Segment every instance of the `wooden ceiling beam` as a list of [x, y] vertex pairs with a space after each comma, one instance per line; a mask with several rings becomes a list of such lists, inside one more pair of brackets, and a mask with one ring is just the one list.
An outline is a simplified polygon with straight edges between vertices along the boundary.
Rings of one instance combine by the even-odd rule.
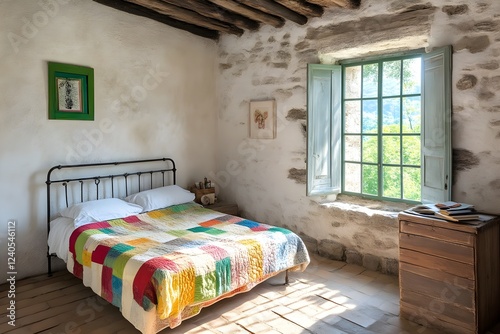
[[237, 0], [237, 1], [246, 5], [270, 14], [284, 18], [292, 21], [298, 24], [303, 25], [308, 21], [307, 17], [296, 12], [272, 0]]
[[243, 29], [253, 30], [257, 30], [259, 27], [259, 23], [246, 17], [236, 13], [230, 12], [225, 9], [218, 6], [212, 3], [202, 0], [161, 0], [173, 5], [194, 11], [208, 17], [224, 22], [228, 23]]
[[210, 29], [240, 36], [243, 34], [244, 30], [237, 27], [202, 15], [186, 9], [168, 4], [160, 0], [125, 0], [128, 2], [136, 4], [147, 8], [180, 21], [182, 21]]
[[285, 20], [280, 17], [274, 16], [248, 6], [244, 4], [240, 3], [235, 0], [208, 0], [211, 2], [225, 9], [239, 14], [247, 17], [253, 20], [266, 24], [268, 24], [276, 28], [282, 27], [285, 23]]
[[342, 8], [354, 9], [359, 8], [361, 1], [362, 0], [307, 0], [308, 2], [324, 7], [331, 7], [329, 6], [335, 5]]
[[93, 1], [112, 8], [131, 14], [147, 18], [170, 26], [179, 29], [184, 30], [198, 36], [214, 40], [218, 40], [220, 35], [218, 31], [204, 28], [177, 20], [161, 14], [153, 10], [147, 9], [141, 6], [126, 2], [122, 0], [93, 0]]
[[323, 15], [324, 11], [322, 7], [318, 5], [312, 4], [304, 0], [275, 0], [275, 2], [279, 3], [284, 6], [294, 11], [307, 17], [320, 17]]

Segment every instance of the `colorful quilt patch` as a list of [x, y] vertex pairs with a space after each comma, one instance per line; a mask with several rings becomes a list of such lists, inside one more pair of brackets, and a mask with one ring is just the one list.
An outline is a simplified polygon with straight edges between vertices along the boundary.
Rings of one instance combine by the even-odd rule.
[[[119, 307], [136, 303], [147, 311], [154, 308], [158, 319], [168, 320], [169, 324], [178, 325], [182, 319], [195, 315], [205, 306], [210, 305], [221, 298], [245, 291], [273, 274], [289, 268], [305, 268], [310, 261], [305, 245], [295, 233], [283, 228], [275, 227], [230, 215], [215, 216], [213, 212], [193, 203], [188, 203], [111, 221], [89, 224], [75, 230], [71, 236], [69, 249], [73, 261], [68, 261], [68, 269], [91, 284], [95, 291], [100, 291], [103, 298]], [[131, 292], [123, 293], [128, 286]]]

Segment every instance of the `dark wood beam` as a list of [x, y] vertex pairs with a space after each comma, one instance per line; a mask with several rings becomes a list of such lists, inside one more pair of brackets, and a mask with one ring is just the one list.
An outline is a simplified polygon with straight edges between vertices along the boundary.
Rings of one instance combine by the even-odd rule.
[[243, 29], [254, 30], [259, 29], [259, 23], [246, 17], [236, 13], [230, 12], [225, 9], [218, 6], [212, 3], [202, 0], [161, 0], [164, 2], [196, 12], [208, 17], [224, 22], [228, 23]]
[[233, 12], [238, 13], [251, 19], [265, 24], [268, 24], [276, 28], [282, 27], [286, 21], [280, 17], [274, 16], [253, 8], [245, 5], [234, 0], [208, 0], [211, 2], [221, 7]]
[[307, 17], [320, 17], [323, 15], [324, 11], [322, 7], [308, 2], [304, 0], [275, 0], [275, 2], [279, 3], [284, 6], [294, 11]]
[[168, 4], [160, 0], [127, 0], [127, 1], [147, 8], [180, 21], [183, 21], [195, 25], [222, 32], [233, 34], [240, 36], [243, 34], [244, 30], [226, 23], [206, 17], [202, 15], [186, 9]]
[[361, 0], [307, 0], [308, 2], [319, 5], [323, 7], [327, 7], [336, 6], [343, 8], [354, 9], [359, 8], [360, 4], [361, 4]]
[[248, 6], [250, 6], [254, 8], [273, 15], [285, 18], [301, 25], [307, 23], [307, 17], [303, 15], [299, 14], [280, 4], [272, 0], [237, 0], [238, 2], [243, 3]]
[[131, 14], [148, 18], [175, 28], [187, 31], [198, 36], [214, 40], [218, 40], [219, 36], [219, 32], [215, 30], [203, 28], [199, 27], [200, 26], [185, 23], [160, 14], [155, 11], [147, 9], [141, 6], [126, 2], [122, 0], [92, 0], [103, 5]]

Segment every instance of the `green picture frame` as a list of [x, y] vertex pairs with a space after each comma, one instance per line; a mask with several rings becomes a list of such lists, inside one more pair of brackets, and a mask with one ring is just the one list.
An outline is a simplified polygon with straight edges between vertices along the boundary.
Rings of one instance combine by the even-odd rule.
[[66, 120], [83, 120], [94, 121], [94, 72], [93, 68], [81, 66], [52, 62], [48, 62], [48, 67], [49, 119]]

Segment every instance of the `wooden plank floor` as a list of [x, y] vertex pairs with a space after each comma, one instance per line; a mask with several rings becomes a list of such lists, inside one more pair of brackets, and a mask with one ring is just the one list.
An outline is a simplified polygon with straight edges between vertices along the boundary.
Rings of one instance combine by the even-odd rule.
[[[284, 279], [283, 274], [259, 285], [249, 292], [222, 301], [204, 310], [197, 316], [185, 321], [177, 328], [162, 330], [163, 334], [199, 333], [290, 334], [314, 333], [399, 334], [403, 333], [434, 334], [438, 332], [399, 318], [399, 290], [397, 278], [366, 270], [361, 267], [313, 256], [311, 264], [304, 273], [290, 273], [291, 283], [287, 286], [280, 285]], [[117, 308], [109, 304], [82, 285], [81, 281], [64, 270], [49, 277], [43, 275], [16, 282], [16, 327], [9, 325], [6, 309], [9, 302], [6, 283], [0, 286], [0, 333], [19, 334], [45, 333], [49, 334], [70, 333], [88, 334], [93, 333], [139, 333], [121, 314]], [[490, 333], [500, 334], [500, 326], [496, 326]]]

